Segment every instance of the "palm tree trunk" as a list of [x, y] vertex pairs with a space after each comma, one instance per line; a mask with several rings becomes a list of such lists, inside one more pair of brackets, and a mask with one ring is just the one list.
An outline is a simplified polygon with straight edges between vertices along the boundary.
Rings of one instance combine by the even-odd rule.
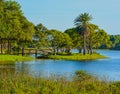
[[85, 34], [83, 35], [84, 43], [83, 54], [84, 56], [87, 52], [86, 45], [86, 38]]
[[90, 36], [90, 41], [89, 45], [90, 55], [94, 54], [93, 53], [92, 48], [92, 38]]

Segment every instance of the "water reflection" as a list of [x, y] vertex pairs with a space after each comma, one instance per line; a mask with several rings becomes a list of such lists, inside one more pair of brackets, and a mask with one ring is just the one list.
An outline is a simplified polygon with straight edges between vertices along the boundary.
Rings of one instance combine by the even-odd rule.
[[24, 62], [16, 62], [15, 66], [16, 70], [14, 70], [18, 73], [29, 73], [29, 64], [25, 64]]

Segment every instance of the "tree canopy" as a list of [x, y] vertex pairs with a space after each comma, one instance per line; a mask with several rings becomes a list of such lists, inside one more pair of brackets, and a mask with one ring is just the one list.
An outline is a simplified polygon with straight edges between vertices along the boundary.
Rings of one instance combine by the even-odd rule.
[[0, 43], [1, 53], [3, 53], [3, 49], [5, 53], [11, 53], [12, 48], [17, 47], [21, 49], [21, 48], [28, 47], [34, 47], [39, 49], [42, 48], [52, 48], [54, 54], [56, 54], [60, 52], [65, 52], [70, 53], [71, 49], [78, 49], [80, 54], [82, 51], [84, 55], [88, 53], [92, 54], [92, 49], [101, 48], [107, 48], [116, 49], [120, 48], [120, 36], [114, 35], [111, 36], [106, 33], [103, 29], [99, 28], [100, 27], [96, 25], [89, 22], [92, 20], [92, 16], [88, 13], [83, 13], [78, 16], [74, 21], [74, 23], [76, 26], [77, 27], [69, 28], [63, 32], [58, 30], [52, 29], [50, 30], [45, 27], [42, 23], [35, 25], [29, 21], [27, 19], [24, 15], [21, 9], [21, 6], [16, 1], [8, 0], [0, 0]]
[[[8, 50], [12, 49], [11, 48], [11, 41], [14, 40], [18, 43], [18, 42], [23, 41], [32, 41], [32, 39], [34, 31], [34, 25], [26, 19], [26, 18], [23, 14], [20, 6], [16, 1], [6, 0], [8, 1], [2, 0], [0, 2], [0, 33], [1, 47], [1, 49], [3, 45], [8, 45]], [[8, 44], [6, 44], [6, 40], [8, 40]], [[7, 52], [9, 53], [11, 51], [9, 51]], [[4, 43], [2, 42], [5, 41]]]

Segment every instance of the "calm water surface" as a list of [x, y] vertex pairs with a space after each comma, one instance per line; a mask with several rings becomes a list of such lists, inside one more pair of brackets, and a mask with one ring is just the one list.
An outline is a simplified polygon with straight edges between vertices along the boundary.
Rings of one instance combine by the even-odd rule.
[[1, 71], [9, 68], [13, 70], [15, 72], [26, 72], [32, 75], [37, 76], [41, 76], [48, 77], [52, 74], [62, 75], [69, 76], [73, 75], [76, 70], [85, 70], [89, 73], [93, 75], [96, 75], [101, 78], [102, 77], [104, 77], [108, 79], [109, 80], [120, 80], [120, 51], [101, 50], [96, 51], [104, 55], [110, 57], [106, 59], [93, 60], [87, 61], [79, 61], [63, 60], [37, 60], [26, 62], [17, 62], [13, 65], [0, 65], [0, 69]]

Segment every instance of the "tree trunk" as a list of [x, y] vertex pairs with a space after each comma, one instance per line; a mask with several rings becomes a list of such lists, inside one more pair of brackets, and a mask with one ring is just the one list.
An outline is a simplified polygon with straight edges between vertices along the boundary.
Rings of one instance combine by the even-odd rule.
[[12, 47], [11, 43], [11, 41], [9, 45], [10, 49], [9, 47], [10, 51], [9, 53], [11, 54], [11, 47], [12, 49], [11, 45]]
[[0, 39], [1, 41], [1, 54], [3, 54], [2, 42], [2, 39]]
[[59, 52], [59, 48], [57, 46], [57, 55]]
[[6, 53], [10, 54], [10, 39], [8, 37], [8, 52]]
[[37, 49], [35, 49], [35, 56], [37, 59]]
[[61, 52], [65, 52], [65, 49], [63, 48], [61, 48]]
[[82, 49], [79, 49], [79, 53], [83, 52], [82, 51]]
[[92, 55], [93, 54], [92, 47], [90, 47], [90, 55]]
[[54, 55], [56, 55], [56, 48], [54, 48]]
[[70, 54], [71, 53], [71, 49], [69, 48], [67, 48], [66, 51], [66, 53]]
[[24, 56], [24, 48], [22, 48], [22, 56]]
[[87, 52], [86, 45], [86, 37], [84, 33], [83, 40], [84, 38], [84, 43], [83, 54], [84, 56]]
[[90, 49], [88, 47], [87, 51], [89, 55], [90, 53]]
[[78, 47], [79, 54], [80, 53], [82, 53], [82, 48]]

